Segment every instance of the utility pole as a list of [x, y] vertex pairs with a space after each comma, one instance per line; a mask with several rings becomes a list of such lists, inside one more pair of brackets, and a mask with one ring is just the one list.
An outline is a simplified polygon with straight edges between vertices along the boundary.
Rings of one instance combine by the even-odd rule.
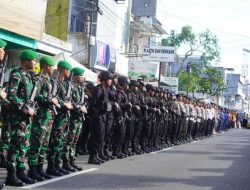
[[87, 26], [88, 30], [87, 32], [88, 42], [88, 65], [90, 69], [91, 67], [91, 45], [92, 29], [93, 15], [93, 11], [91, 11], [90, 15], [87, 16], [87, 24], [88, 28]]

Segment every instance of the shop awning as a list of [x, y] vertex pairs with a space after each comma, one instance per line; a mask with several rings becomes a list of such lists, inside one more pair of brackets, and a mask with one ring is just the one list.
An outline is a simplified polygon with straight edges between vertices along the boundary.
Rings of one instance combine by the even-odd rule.
[[90, 81], [96, 83], [97, 81], [98, 74], [96, 73], [95, 73], [75, 60], [68, 55], [65, 54], [65, 53], [62, 53], [55, 55], [54, 58], [56, 62], [58, 62], [62, 60], [65, 60], [72, 64], [73, 69], [75, 67], [79, 67], [84, 69], [85, 71], [84, 76], [85, 74], [86, 80], [86, 81]]

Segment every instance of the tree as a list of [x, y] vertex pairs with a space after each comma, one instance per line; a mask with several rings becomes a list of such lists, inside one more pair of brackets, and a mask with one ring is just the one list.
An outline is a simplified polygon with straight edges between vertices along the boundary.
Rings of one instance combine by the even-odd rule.
[[200, 69], [200, 65], [194, 64], [193, 65], [189, 65], [189, 69], [180, 71], [179, 76], [179, 89], [182, 91], [194, 92], [194, 91], [198, 90], [199, 85], [198, 87], [197, 83], [199, 82], [200, 78], [200, 73], [201, 75]]
[[225, 87], [225, 86], [222, 74], [217, 68], [213, 67], [206, 67], [204, 72], [206, 76], [200, 79], [199, 82], [200, 91], [203, 92], [207, 93], [211, 95], [218, 95]]
[[[218, 41], [217, 37], [208, 30], [201, 33], [196, 34], [193, 30], [191, 26], [183, 26], [180, 33], [175, 32], [177, 31], [172, 30], [167, 38], [162, 39], [162, 46], [175, 46], [177, 50], [183, 47], [188, 47], [183, 59], [180, 63], [180, 69], [178, 73], [179, 81], [179, 89], [183, 91], [187, 91], [192, 92], [196, 91], [211, 94], [218, 94], [222, 90], [225, 85], [224, 84], [222, 75], [218, 69], [210, 66], [213, 64], [217, 64], [220, 60], [220, 49], [218, 45]], [[199, 65], [190, 63], [187, 65], [191, 68], [191, 72], [187, 72], [187, 68], [184, 68], [184, 64], [188, 58], [194, 54], [196, 55], [200, 55], [202, 64]]]
[[162, 39], [162, 45], [165, 46], [175, 46], [177, 50], [181, 47], [183, 46], [188, 47], [187, 51], [184, 55], [184, 59], [182, 60], [180, 64], [181, 64], [180, 70], [182, 70], [184, 64], [188, 57], [189, 57], [195, 54], [199, 54], [201, 57], [204, 66], [208, 66], [212, 64], [217, 64], [220, 60], [220, 49], [218, 45], [218, 40], [216, 36], [212, 34], [209, 30], [204, 31], [206, 32], [198, 33], [199, 34], [194, 33], [191, 26], [184, 26], [179, 34], [175, 31], [173, 29], [170, 33], [169, 37]]

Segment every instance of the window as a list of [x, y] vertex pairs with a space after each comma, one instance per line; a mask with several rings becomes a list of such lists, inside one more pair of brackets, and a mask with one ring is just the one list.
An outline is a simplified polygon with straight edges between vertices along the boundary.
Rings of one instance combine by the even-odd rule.
[[83, 21], [76, 17], [77, 16], [71, 15], [70, 26], [70, 32], [84, 32], [84, 25]]

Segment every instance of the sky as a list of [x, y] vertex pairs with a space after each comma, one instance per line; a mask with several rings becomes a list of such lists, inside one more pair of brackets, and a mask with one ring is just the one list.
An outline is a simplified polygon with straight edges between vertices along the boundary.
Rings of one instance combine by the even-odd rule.
[[236, 73], [240, 73], [242, 69], [242, 64], [247, 61], [250, 65], [250, 53], [243, 53], [242, 49], [246, 48], [250, 50], [250, 0], [163, 0], [166, 6], [161, 9], [165, 9], [167, 14], [166, 21], [164, 24], [168, 30], [168, 31], [173, 29], [179, 32], [182, 26], [188, 25], [192, 26], [194, 31], [198, 33], [209, 29], [212, 33], [216, 35], [219, 41], [219, 45], [221, 49], [221, 62], [219, 66], [234, 68]]

